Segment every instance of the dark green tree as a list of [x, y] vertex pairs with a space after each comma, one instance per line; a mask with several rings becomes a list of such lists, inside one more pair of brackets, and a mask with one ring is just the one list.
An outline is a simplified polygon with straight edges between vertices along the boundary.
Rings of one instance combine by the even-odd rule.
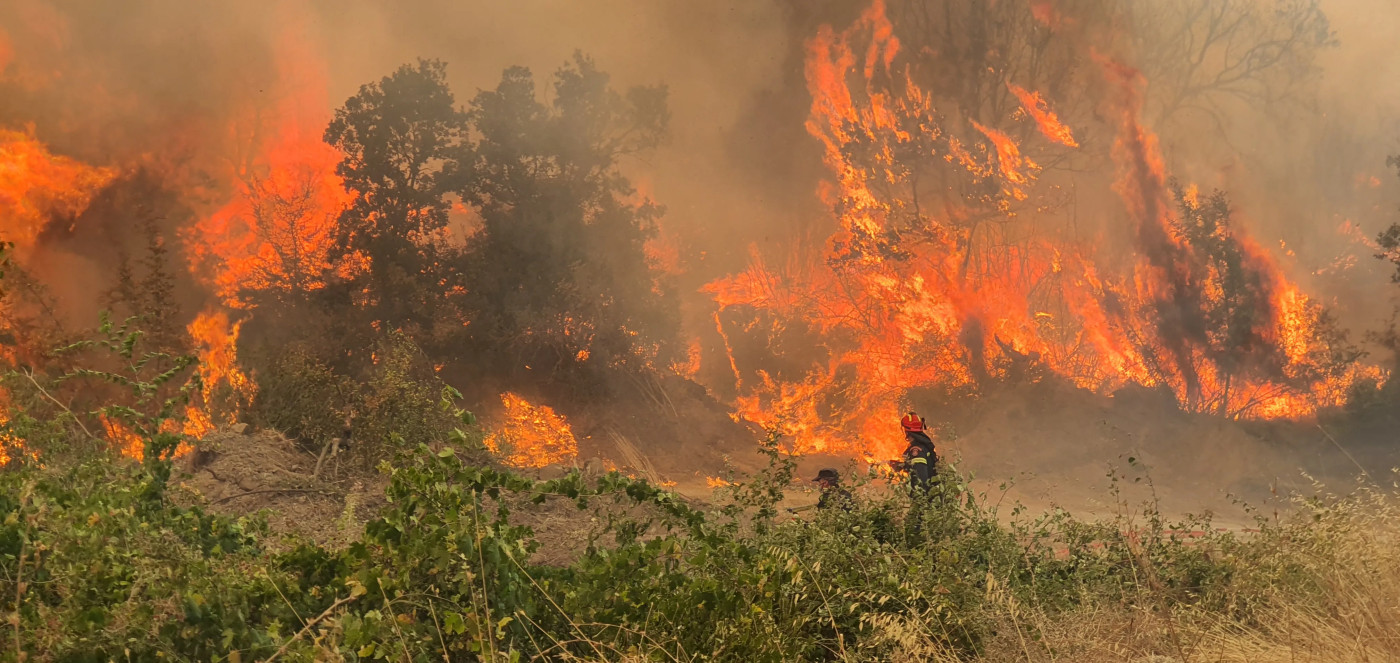
[[141, 262], [144, 275], [139, 282], [138, 290], [143, 304], [141, 315], [151, 342], [163, 351], [181, 351], [185, 349], [186, 340], [183, 326], [180, 321], [180, 307], [176, 297], [176, 280], [172, 269], [170, 252], [156, 218], [148, 216], [143, 220], [143, 228], [147, 241], [146, 252]]
[[342, 293], [349, 291], [375, 323], [393, 328], [426, 329], [442, 316], [444, 288], [453, 277], [446, 268], [450, 253], [447, 225], [450, 203], [445, 196], [453, 187], [456, 156], [466, 134], [465, 116], [457, 106], [447, 83], [444, 62], [420, 59], [416, 65], [405, 65], [379, 82], [366, 84], [337, 111], [325, 134], [325, 140], [346, 155], [337, 170], [354, 199], [341, 216], [336, 259], [348, 264], [351, 277], [341, 284]]
[[1252, 261], [1231, 229], [1231, 210], [1225, 193], [1218, 190], [1203, 196], [1190, 195], [1174, 181], [1171, 188], [1179, 210], [1177, 228], [1196, 257], [1192, 262], [1198, 272], [1193, 278], [1199, 285], [1199, 306], [1188, 310], [1194, 320], [1183, 320], [1183, 331], [1197, 336], [1208, 357], [1218, 368], [1223, 392], [1219, 397], [1220, 414], [1229, 414], [1231, 380], [1245, 372], [1276, 370], [1283, 362], [1281, 352], [1270, 336], [1274, 307], [1270, 299], [1274, 284], [1268, 282], [1268, 274]]
[[[1400, 372], [1400, 306], [1393, 310], [1387, 323], [1380, 329], [1372, 332], [1368, 335], [1370, 340], [1389, 351], [1392, 356], [1392, 376]], [[1400, 284], [1400, 222], [1392, 224], [1378, 235], [1376, 240], [1380, 251], [1375, 257], [1395, 265], [1395, 271], [1391, 277], [1393, 282]], [[1400, 384], [1392, 377], [1384, 383], [1383, 389], [1379, 393], [1382, 397], [1379, 401], [1389, 406], [1400, 403]], [[1387, 158], [1387, 165], [1400, 171], [1400, 154]], [[1366, 400], [1370, 400], [1372, 394], [1365, 394]]]
[[[1312, 301], [1287, 314], [1292, 322], [1284, 326], [1278, 296], [1285, 284], [1261, 254], [1251, 249], [1232, 227], [1232, 211], [1226, 194], [1218, 190], [1205, 195], [1188, 192], [1173, 180], [1171, 187], [1177, 207], [1175, 230], [1184, 241], [1176, 265], [1190, 272], [1181, 282], [1186, 286], [1157, 311], [1159, 331], [1180, 336], [1180, 347], [1201, 351], [1199, 361], [1193, 353], [1183, 368], [1188, 372], [1189, 408], [1238, 417], [1281, 390], [1305, 393], [1325, 384], [1336, 384], [1348, 380], [1348, 370], [1362, 355], [1326, 308]], [[1197, 377], [1210, 374], [1217, 376], [1208, 389], [1202, 389]], [[1213, 370], [1205, 371], [1200, 361], [1208, 362]]]
[[593, 368], [638, 367], [666, 353], [676, 323], [674, 309], [664, 302], [667, 286], [652, 273], [643, 244], [654, 235], [662, 209], [648, 200], [636, 201], [636, 191], [619, 169], [620, 159], [656, 147], [665, 135], [668, 119], [665, 87], [635, 87], [622, 94], [609, 87], [609, 77], [580, 53], [555, 74], [550, 103], [539, 101], [532, 72], [523, 68], [508, 68], [497, 88], [477, 94], [468, 113], [476, 139], [466, 163], [461, 197], [478, 211], [482, 226], [469, 241], [463, 268], [468, 276], [469, 341], [498, 375], [527, 370], [553, 379]]

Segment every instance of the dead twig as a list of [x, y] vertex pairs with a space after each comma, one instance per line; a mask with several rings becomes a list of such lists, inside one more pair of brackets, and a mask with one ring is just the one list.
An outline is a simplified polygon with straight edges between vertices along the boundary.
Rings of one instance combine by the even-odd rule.
[[263, 663], [270, 663], [278, 658], [285, 653], [289, 646], [298, 640], [305, 634], [315, 625], [327, 617], [342, 605], [355, 600], [355, 596], [351, 595], [337, 600], [329, 607], [319, 615], [311, 620], [296, 634], [272, 655], [263, 661]]
[[1364, 467], [1360, 465], [1352, 455], [1344, 449], [1336, 439], [1327, 431], [1323, 428], [1321, 424], [1317, 424], [1317, 427], [1331, 443], [1355, 465], [1365, 478], [1375, 483], [1375, 481], [1365, 469]]
[[48, 392], [34, 377], [32, 371], [26, 370], [21, 372], [38, 391], [43, 396], [63, 410], [65, 413], [69, 414], [87, 436], [91, 439], [98, 442], [102, 442], [102, 440], [93, 434], [85, 425], [82, 421], [70, 408]]

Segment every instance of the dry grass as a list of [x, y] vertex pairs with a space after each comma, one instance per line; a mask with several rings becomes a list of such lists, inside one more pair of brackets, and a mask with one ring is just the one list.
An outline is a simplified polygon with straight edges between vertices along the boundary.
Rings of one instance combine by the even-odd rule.
[[[1043, 611], [1017, 601], [998, 578], [988, 577], [983, 616], [997, 625], [996, 632], [975, 659], [940, 644], [937, 618], [912, 614], [883, 614], [865, 621], [870, 633], [864, 646], [894, 652], [880, 659], [895, 663], [988, 661], [1104, 663], [1126, 661], [1136, 663], [1375, 663], [1400, 660], [1400, 507], [1395, 493], [1364, 489], [1349, 497], [1299, 501], [1295, 520], [1265, 530], [1243, 543], [1257, 557], [1233, 583], [1258, 606], [1235, 614], [1188, 605], [1149, 593], [1134, 596], [1132, 602], [1087, 600], [1083, 606], [1068, 612]], [[853, 651], [832, 660], [872, 660]], [[617, 661], [647, 660], [644, 656], [623, 657]]]
[[[1174, 663], [1314, 662], [1336, 663], [1400, 661], [1400, 510], [1394, 493], [1367, 489], [1348, 497], [1300, 501], [1296, 521], [1266, 530], [1245, 544], [1260, 556], [1237, 580], [1235, 589], [1260, 604], [1245, 616], [1174, 604], [1163, 597], [1140, 596], [1131, 604], [1103, 602], [1066, 613], [1049, 614], [1020, 604], [991, 582], [984, 608], [999, 627], [978, 660], [990, 661], [1042, 661]], [[966, 661], [955, 652], [941, 650], [931, 639], [922, 635], [922, 625], [908, 620], [886, 620], [878, 625], [881, 639], [900, 644], [896, 661]]]

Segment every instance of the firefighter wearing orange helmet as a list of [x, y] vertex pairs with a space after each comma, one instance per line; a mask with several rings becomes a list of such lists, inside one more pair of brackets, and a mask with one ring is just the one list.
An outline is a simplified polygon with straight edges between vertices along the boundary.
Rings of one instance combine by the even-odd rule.
[[901, 426], [905, 435], [907, 445], [901, 461], [890, 461], [894, 469], [908, 474], [910, 487], [911, 509], [906, 522], [906, 534], [914, 542], [922, 537], [927, 508], [932, 502], [937, 482], [937, 457], [931, 437], [926, 433], [926, 420], [911, 411], [901, 417]]
[[936, 476], [937, 471], [936, 466], [938, 460], [932, 440], [926, 431], [926, 421], [911, 410], [901, 418], [901, 426], [904, 432], [907, 445], [904, 451], [902, 460], [890, 462], [893, 468], [908, 473], [911, 487], [922, 491], [927, 490]]

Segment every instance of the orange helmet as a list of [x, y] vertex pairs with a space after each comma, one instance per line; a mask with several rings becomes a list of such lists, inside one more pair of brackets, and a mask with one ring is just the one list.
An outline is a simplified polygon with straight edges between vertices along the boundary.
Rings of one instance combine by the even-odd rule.
[[924, 422], [919, 416], [912, 412], [908, 412], [901, 420], [901, 426], [906, 431], [922, 431], [924, 428]]

